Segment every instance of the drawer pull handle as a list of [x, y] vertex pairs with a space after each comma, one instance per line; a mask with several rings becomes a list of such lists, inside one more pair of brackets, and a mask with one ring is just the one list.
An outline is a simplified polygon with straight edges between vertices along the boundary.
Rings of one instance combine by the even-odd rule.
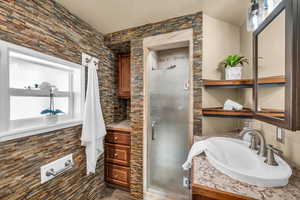
[[115, 155], [114, 153], [114, 157], [117, 158], [118, 156], [117, 152]]
[[119, 176], [118, 175], [114, 175], [114, 178], [118, 178]]
[[117, 142], [118, 138], [119, 137], [114, 137], [114, 141], [115, 139]]

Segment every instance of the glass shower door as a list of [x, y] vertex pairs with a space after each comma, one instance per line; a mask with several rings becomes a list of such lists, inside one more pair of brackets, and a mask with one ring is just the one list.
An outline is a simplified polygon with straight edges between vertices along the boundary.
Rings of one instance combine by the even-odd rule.
[[166, 50], [156, 52], [152, 58], [151, 67], [149, 76], [150, 110], [150, 127], [148, 127], [148, 188], [166, 194], [177, 197], [182, 196], [187, 196], [188, 192], [187, 188], [183, 187], [183, 177], [186, 175], [181, 166], [184, 162], [188, 153], [188, 146], [189, 94], [189, 87], [188, 83], [189, 73], [189, 53], [188, 48], [181, 48], [179, 49]]

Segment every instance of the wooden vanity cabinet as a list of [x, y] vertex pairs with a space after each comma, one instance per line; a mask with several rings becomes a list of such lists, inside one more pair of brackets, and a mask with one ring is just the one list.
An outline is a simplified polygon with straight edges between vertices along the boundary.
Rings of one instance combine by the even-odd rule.
[[255, 200], [255, 199], [234, 194], [218, 190], [195, 184], [192, 184], [192, 200]]
[[131, 144], [130, 139], [130, 132], [126, 131], [114, 130], [108, 130], [105, 140], [105, 181], [109, 183], [126, 189], [130, 189], [130, 148]]
[[122, 98], [130, 98], [130, 90], [131, 86], [130, 81], [130, 54], [119, 54], [118, 57], [118, 71], [119, 75], [118, 88], [118, 96]]

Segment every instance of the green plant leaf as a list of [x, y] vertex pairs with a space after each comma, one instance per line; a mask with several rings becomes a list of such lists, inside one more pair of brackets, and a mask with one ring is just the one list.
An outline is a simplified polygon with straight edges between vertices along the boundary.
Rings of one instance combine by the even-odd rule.
[[49, 109], [44, 109], [46, 110], [41, 111], [40, 115], [41, 113], [42, 115], [45, 114], [49, 114], [53, 113], [53, 111]]
[[54, 112], [55, 115], [64, 113], [64, 112], [58, 109], [57, 108]]
[[248, 64], [249, 64], [248, 59], [243, 56], [233, 55], [228, 56], [221, 64], [224, 65], [225, 69], [228, 66], [233, 67], [238, 66], [236, 65], [241, 64], [243, 67], [245, 63]]

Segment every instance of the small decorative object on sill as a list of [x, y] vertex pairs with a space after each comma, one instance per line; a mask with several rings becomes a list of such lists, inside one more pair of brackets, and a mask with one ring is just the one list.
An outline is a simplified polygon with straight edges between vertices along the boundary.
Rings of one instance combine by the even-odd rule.
[[40, 89], [38, 84], [34, 84], [34, 86], [25, 86], [24, 89], [31, 90], [36, 90]]
[[55, 109], [54, 106], [54, 93], [59, 90], [54, 86], [49, 83], [45, 82], [44, 82], [40, 85], [40, 89], [43, 90], [49, 90], [50, 103], [49, 108], [42, 111], [41, 112], [42, 115], [46, 115], [44, 119], [45, 119], [45, 123], [49, 125], [56, 124], [58, 120], [58, 114], [63, 114], [64, 112], [58, 109]]
[[228, 80], [240, 80], [242, 77], [242, 65], [243, 67], [245, 63], [248, 64], [248, 59], [242, 56], [239, 56], [236, 55], [232, 56], [228, 56], [220, 65], [225, 67], [225, 79]]

